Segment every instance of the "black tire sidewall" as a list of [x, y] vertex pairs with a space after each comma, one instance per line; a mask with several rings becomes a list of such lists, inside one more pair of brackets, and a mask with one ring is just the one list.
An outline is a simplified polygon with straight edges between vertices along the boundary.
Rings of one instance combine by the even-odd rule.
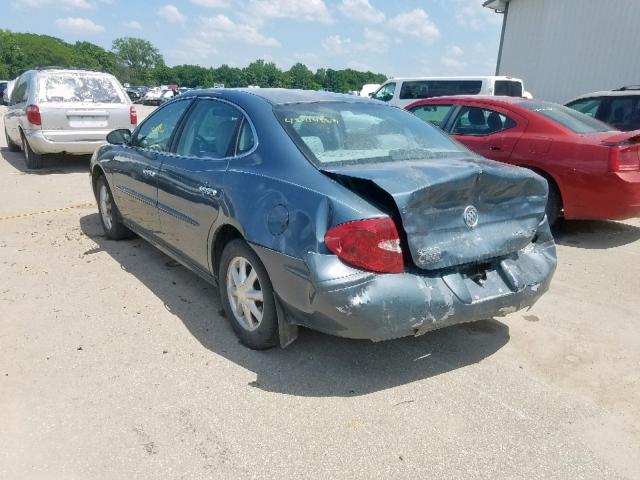
[[[132, 232], [122, 223], [119, 211], [115, 203], [112, 192], [108, 184], [104, 175], [100, 175], [96, 182], [96, 200], [97, 200], [100, 222], [107, 237], [112, 240], [118, 240], [130, 237]], [[102, 213], [102, 209], [100, 201], [100, 190], [104, 185], [110, 197], [111, 207], [111, 227], [110, 229], [105, 225]]]
[[547, 205], [545, 210], [547, 217], [548, 222], [551, 227], [558, 224], [561, 217], [560, 196], [559, 192], [556, 186], [550, 182], [548, 184], [548, 196]]
[[21, 136], [23, 144], [23, 151], [25, 162], [28, 169], [37, 169], [41, 168], [42, 164], [42, 156], [33, 152], [24, 133], [23, 132]]
[[[273, 288], [267, 271], [257, 255], [245, 241], [237, 239], [228, 243], [222, 253], [218, 275], [218, 280], [221, 299], [225, 312], [234, 331], [244, 345], [250, 348], [259, 350], [271, 348], [278, 344], [278, 322]], [[236, 319], [228, 298], [226, 280], [228, 267], [234, 257], [243, 257], [248, 260], [256, 272], [263, 292], [263, 318], [257, 329], [249, 331], [242, 327]]]

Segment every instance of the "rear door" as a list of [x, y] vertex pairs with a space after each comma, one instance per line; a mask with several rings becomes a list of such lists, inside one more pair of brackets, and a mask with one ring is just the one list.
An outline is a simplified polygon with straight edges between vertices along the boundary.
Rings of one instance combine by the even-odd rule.
[[124, 217], [146, 232], [154, 235], [158, 235], [159, 225], [157, 206], [157, 175], [164, 156], [169, 150], [174, 132], [183, 115], [191, 103], [191, 98], [169, 103], [157, 110], [146, 119], [134, 133], [130, 145], [122, 147], [114, 157], [112, 163], [112, 188], [117, 205]]
[[90, 73], [56, 72], [42, 75], [38, 80], [37, 93], [38, 102], [41, 112], [43, 130], [57, 132], [76, 141], [95, 141], [104, 140], [105, 132], [120, 128], [131, 128], [129, 107], [130, 103], [126, 94], [115, 79], [111, 76]]
[[218, 216], [224, 188], [224, 175], [230, 160], [235, 154], [237, 133], [244, 119], [242, 112], [230, 103], [219, 100], [203, 98], [198, 100], [186, 118], [174, 143], [173, 153], [164, 156], [158, 179], [158, 206], [160, 213], [160, 227], [162, 239], [185, 256], [201, 269], [208, 271], [208, 260], [207, 241], [210, 229]]
[[448, 122], [448, 133], [473, 151], [486, 158], [498, 161], [508, 162], [511, 154], [518, 140], [524, 132], [527, 123], [525, 118], [509, 110], [496, 106], [486, 106], [479, 104], [468, 104], [461, 106], [454, 118]]

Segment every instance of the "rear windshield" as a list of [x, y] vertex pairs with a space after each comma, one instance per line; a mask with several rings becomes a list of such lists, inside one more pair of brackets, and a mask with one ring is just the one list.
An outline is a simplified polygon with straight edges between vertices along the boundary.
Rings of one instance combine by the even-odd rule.
[[67, 103], [78, 102], [101, 103], [126, 103], [120, 88], [112, 77], [105, 76], [74, 74], [57, 74], [55, 75], [48, 75], [41, 79], [39, 83], [39, 98], [40, 102], [62, 102]]
[[496, 80], [495, 83], [494, 93], [496, 96], [500, 96], [523, 97], [523, 88], [521, 82], [505, 80]]
[[546, 117], [572, 131], [579, 134], [595, 133], [600, 132], [612, 131], [612, 127], [600, 121], [590, 117], [584, 114], [564, 106], [547, 102], [522, 102], [517, 104], [524, 108], [535, 112]]
[[421, 99], [441, 96], [462, 95], [474, 95], [479, 94], [482, 88], [482, 80], [425, 80], [423, 81], [403, 81], [399, 98], [402, 99]]
[[378, 104], [338, 102], [322, 102], [276, 106], [274, 110], [276, 116], [289, 135], [308, 158], [317, 165], [330, 164], [360, 164], [378, 162], [413, 160], [424, 160], [465, 155], [471, 155], [467, 149], [430, 124], [423, 121], [405, 110]]

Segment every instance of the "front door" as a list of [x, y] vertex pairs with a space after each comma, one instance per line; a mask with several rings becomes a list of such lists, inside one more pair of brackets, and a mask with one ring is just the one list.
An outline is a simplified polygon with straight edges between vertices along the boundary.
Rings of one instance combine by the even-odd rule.
[[112, 180], [112, 188], [116, 203], [123, 216], [145, 232], [157, 234], [159, 227], [157, 204], [157, 176], [164, 154], [168, 151], [173, 133], [180, 119], [191, 102], [187, 99], [171, 103], [157, 110], [143, 122], [135, 132], [129, 145], [122, 148], [114, 156], [111, 169], [113, 173]]
[[449, 127], [449, 134], [473, 151], [486, 158], [503, 162], [508, 162], [512, 151], [526, 126], [526, 119], [499, 108], [488, 108], [477, 106], [462, 106]]
[[235, 153], [237, 132], [243, 119], [243, 114], [229, 103], [212, 99], [200, 99], [190, 111], [174, 143], [174, 153], [165, 156], [158, 177], [158, 205], [160, 217], [161, 238], [200, 268], [208, 271], [208, 237], [211, 227], [217, 219], [224, 192], [224, 176], [230, 159]]

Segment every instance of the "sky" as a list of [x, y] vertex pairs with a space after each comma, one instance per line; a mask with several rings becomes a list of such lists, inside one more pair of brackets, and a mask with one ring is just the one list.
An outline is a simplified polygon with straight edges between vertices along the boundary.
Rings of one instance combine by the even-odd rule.
[[281, 68], [286, 69], [300, 61], [311, 68], [351, 68], [382, 73], [388, 76], [485, 75], [494, 74], [498, 49], [502, 16], [482, 7], [482, 0], [169, 0], [0, 0], [10, 6], [1, 8], [0, 28], [55, 36], [70, 42], [85, 40], [109, 49], [113, 39], [124, 36], [141, 37], [155, 44], [169, 66], [186, 63], [213, 66], [224, 64], [241, 67], [259, 58], [274, 62]]

